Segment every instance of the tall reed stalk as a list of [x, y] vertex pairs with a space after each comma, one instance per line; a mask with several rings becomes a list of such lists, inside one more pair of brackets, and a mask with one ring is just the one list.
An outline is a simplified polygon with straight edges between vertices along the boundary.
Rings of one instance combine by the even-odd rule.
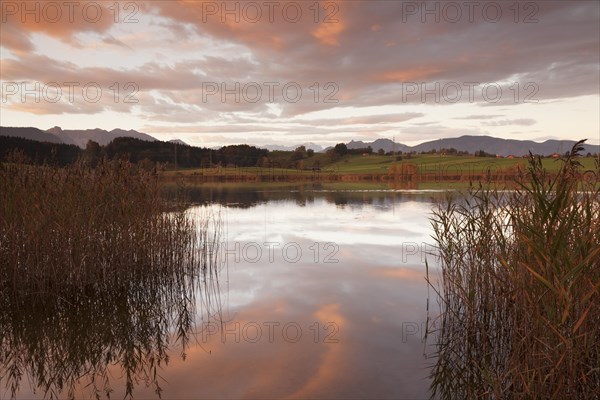
[[[103, 162], [93, 169], [80, 164], [64, 168], [0, 163], [0, 381], [12, 397], [16, 396], [24, 376], [47, 397], [57, 397], [64, 393], [71, 397], [81, 397], [77, 388], [86, 384], [96, 396], [111, 394], [109, 367], [118, 365], [124, 378], [126, 395], [131, 397], [136, 383], [152, 384], [160, 395], [158, 370], [169, 360], [167, 350], [174, 341], [181, 343], [184, 351], [190, 334], [193, 330], [197, 304], [218, 304], [212, 299], [217, 275], [216, 263], [219, 224], [210, 228], [207, 220], [195, 219], [181, 207], [163, 198], [155, 176], [131, 164], [122, 162]], [[195, 299], [199, 292], [203, 299]]]
[[599, 399], [600, 393], [600, 194], [599, 186], [600, 168], [587, 172], [588, 182], [581, 181], [583, 173], [576, 157], [581, 149], [580, 141], [563, 160], [558, 174], [548, 174], [542, 167], [539, 159], [531, 156], [528, 169], [519, 179], [516, 191], [504, 191], [478, 186], [466, 199], [449, 201], [438, 208], [433, 217], [434, 236], [440, 251], [442, 271], [441, 287], [435, 286], [442, 312], [437, 337], [437, 361], [432, 370], [432, 398], [453, 399], [489, 398], [494, 399]]

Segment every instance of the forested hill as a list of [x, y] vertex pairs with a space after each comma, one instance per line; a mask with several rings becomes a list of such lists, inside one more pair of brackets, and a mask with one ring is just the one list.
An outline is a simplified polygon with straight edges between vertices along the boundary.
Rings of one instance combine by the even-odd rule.
[[61, 143], [42, 142], [18, 137], [0, 136], [0, 161], [6, 161], [14, 159], [16, 152], [20, 160], [38, 164], [47, 163], [66, 165], [74, 162], [80, 158], [93, 165], [103, 158], [128, 160], [135, 163], [142, 162], [150, 164], [161, 163], [171, 167], [175, 166], [185, 168], [214, 165], [234, 165], [242, 167], [256, 166], [268, 154], [268, 150], [246, 145], [235, 145], [222, 147], [218, 150], [191, 146], [179, 143], [156, 141], [148, 141], [127, 137], [120, 137], [103, 146], [93, 141], [89, 141], [83, 150], [77, 146]]

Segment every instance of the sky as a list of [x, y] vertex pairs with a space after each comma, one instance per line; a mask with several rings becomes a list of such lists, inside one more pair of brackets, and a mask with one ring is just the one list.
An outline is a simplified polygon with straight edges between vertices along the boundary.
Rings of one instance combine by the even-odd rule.
[[196, 146], [217, 146], [240, 143], [260, 145], [293, 145], [311, 142], [324, 146], [352, 140], [371, 141], [386, 137], [410, 145], [436, 139], [469, 135], [487, 135], [504, 138], [543, 141], [548, 139], [587, 140], [592, 144], [600, 144], [600, 2], [596, 1], [343, 1], [195, 1], [1, 1], [0, 6], [0, 118], [2, 126], [31, 126], [46, 130], [56, 125], [66, 129], [134, 129], [162, 140], [179, 139]]

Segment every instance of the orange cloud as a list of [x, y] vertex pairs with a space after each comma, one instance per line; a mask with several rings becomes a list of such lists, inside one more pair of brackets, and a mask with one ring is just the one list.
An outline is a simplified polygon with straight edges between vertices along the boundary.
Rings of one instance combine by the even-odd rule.
[[[337, 343], [330, 343], [327, 348], [317, 369], [315, 374], [308, 380], [303, 387], [288, 397], [294, 399], [315, 397], [316, 394], [322, 392], [323, 388], [327, 387], [329, 382], [333, 381], [339, 374], [340, 365], [343, 365], [344, 347]], [[333, 321], [337, 329], [342, 330], [347, 324], [347, 320], [341, 315], [338, 303], [324, 305], [313, 314], [320, 322], [322, 327]]]
[[29, 38], [32, 33], [41, 33], [72, 44], [78, 44], [75, 35], [80, 32], [92, 32], [103, 33], [124, 17], [123, 12], [126, 2], [100, 2], [87, 0], [72, 2], [48, 2], [40, 1], [18, 2], [3, 2], [1, 7], [2, 21], [2, 44], [18, 55], [33, 49]]
[[385, 72], [375, 77], [379, 81], [394, 82], [405, 82], [410, 81], [427, 79], [431, 78], [440, 73], [443, 72], [443, 69], [432, 67], [420, 67], [416, 68], [406, 69], [401, 70], [391, 71]]
[[339, 35], [343, 32], [345, 28], [344, 24], [341, 21], [337, 23], [321, 23], [318, 28], [313, 31], [312, 34], [317, 40], [323, 44], [331, 46], [339, 46]]
[[[162, 1], [150, 2], [145, 6], [149, 12], [157, 13], [171, 20], [170, 24], [176, 25], [182, 22], [194, 25], [200, 34], [208, 34], [214, 37], [248, 45], [252, 50], [268, 53], [273, 50], [280, 51], [287, 49], [292, 46], [299, 35], [303, 34], [309, 29], [306, 25], [314, 25], [312, 11], [307, 8], [313, 3], [287, 1], [267, 3], [257, 2], [250, 3], [240, 2], [227, 2], [178, 0], [180, 1]], [[301, 4], [299, 22], [290, 22], [291, 15], [296, 11], [287, 11], [286, 3]]]
[[329, 1], [323, 7], [326, 11], [327, 16], [325, 16], [316, 29], [311, 32], [312, 36], [316, 38], [321, 43], [330, 46], [339, 46], [339, 35], [346, 30], [346, 25], [343, 21], [339, 12], [341, 9], [340, 2], [333, 2]]

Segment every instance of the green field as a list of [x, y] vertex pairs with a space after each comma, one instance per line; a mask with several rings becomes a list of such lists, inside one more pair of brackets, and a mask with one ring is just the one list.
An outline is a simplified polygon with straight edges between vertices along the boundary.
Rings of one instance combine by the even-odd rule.
[[[496, 158], [465, 156], [416, 155], [410, 158], [404, 157], [399, 161], [395, 161], [393, 156], [370, 155], [366, 156], [355, 155], [345, 157], [341, 160], [333, 164], [327, 165], [323, 170], [330, 170], [339, 173], [354, 173], [358, 174], [371, 173], [387, 173], [394, 162], [398, 165], [405, 164], [413, 164], [418, 167], [420, 172], [424, 173], [445, 172], [452, 173], [461, 172], [485, 172], [489, 170], [492, 172], [517, 166], [519, 164], [527, 166], [527, 158]], [[560, 166], [560, 161], [550, 158], [543, 158], [543, 166], [551, 172], [557, 172]], [[579, 160], [586, 170], [594, 168], [595, 158], [580, 157]]]
[[[384, 175], [393, 174], [394, 170], [398, 171], [407, 166], [414, 168], [421, 174], [429, 174], [438, 176], [451, 175], [475, 175], [488, 172], [493, 173], [507, 171], [518, 167], [525, 169], [527, 165], [527, 158], [500, 158], [465, 156], [420, 155], [398, 157], [372, 154], [368, 155], [348, 155], [331, 164], [326, 164], [326, 158], [322, 153], [304, 160], [304, 169], [257, 167], [221, 167], [186, 169], [165, 171], [161, 174], [167, 178], [184, 177], [195, 178], [226, 177], [235, 180], [236, 176], [241, 179], [259, 176], [266, 178], [273, 176], [280, 178], [309, 177], [320, 177], [324, 179], [332, 175], [343, 176], [374, 175]], [[560, 159], [544, 158], [541, 163], [550, 172], [558, 172], [561, 165]], [[577, 160], [583, 165], [583, 170], [595, 170], [596, 158], [586, 157], [581, 157]], [[455, 186], [447, 182], [436, 183], [431, 181], [428, 185], [432, 188]], [[317, 159], [321, 167], [320, 171], [315, 171], [311, 169]], [[426, 184], [422, 181], [419, 186]], [[464, 187], [464, 182], [459, 185]]]

